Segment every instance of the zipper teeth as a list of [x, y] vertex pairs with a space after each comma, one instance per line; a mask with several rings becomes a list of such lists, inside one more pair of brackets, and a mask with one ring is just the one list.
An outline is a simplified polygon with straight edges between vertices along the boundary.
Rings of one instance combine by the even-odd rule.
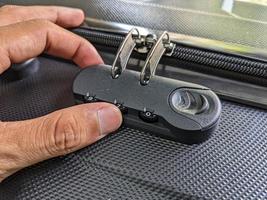
[[72, 31], [77, 34], [87, 39], [92, 43], [98, 44], [105, 45], [109, 47], [116, 47], [116, 48], [120, 46], [120, 45], [123, 41], [125, 37], [121, 35], [117, 35], [109, 33], [101, 33], [98, 31], [94, 31], [90, 30], [90, 31], [77, 28], [78, 29], [73, 29]]
[[[267, 78], [267, 65], [266, 63], [246, 58], [240, 58], [236, 56], [233, 56], [220, 53], [213, 52], [201, 49], [197, 49], [190, 47], [180, 46], [178, 43], [175, 48], [171, 57], [184, 61], [210, 67], [217, 69], [225, 70], [240, 73], [247, 75], [263, 78]], [[114, 33], [108, 33], [78, 28], [71, 30], [75, 33], [87, 39], [91, 42], [95, 44], [104, 45], [108, 47], [118, 48], [121, 44], [125, 38], [123, 35], [119, 35]]]
[[226, 70], [249, 75], [254, 76], [265, 78], [267, 77], [267, 64], [259, 61], [255, 61], [234, 56], [226, 55], [218, 53], [205, 51], [203, 50], [198, 49], [194, 49], [182, 46], [176, 46], [172, 55], [172, 57], [183, 60], [184, 61], [191, 62], [211, 67], [218, 69]]

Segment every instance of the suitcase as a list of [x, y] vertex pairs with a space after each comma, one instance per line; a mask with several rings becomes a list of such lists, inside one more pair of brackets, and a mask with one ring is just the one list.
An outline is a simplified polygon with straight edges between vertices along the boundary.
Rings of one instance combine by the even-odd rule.
[[[46, 1], [31, 0], [27, 1], [2, 1], [3, 4], [54, 4], [82, 8], [86, 13], [86, 21], [81, 27], [71, 30], [92, 42], [97, 47], [106, 64], [112, 64], [117, 50], [131, 27], [138, 27], [144, 37], [154, 33], [157, 37], [164, 31], [170, 32], [171, 40], [176, 46], [169, 55], [163, 55], [157, 70], [158, 75], [200, 84], [210, 88], [220, 96], [223, 107], [219, 126], [209, 140], [201, 144], [187, 145], [157, 137], [147, 131], [126, 127], [91, 146], [66, 156], [49, 160], [23, 170], [5, 180], [0, 186], [0, 199], [126, 199], [267, 199], [266, 141], [267, 117], [266, 110], [267, 106], [266, 75], [267, 66], [266, 39], [267, 27], [265, 21], [267, 13], [263, 5], [240, 1], [177, 1], [169, 0], [163, 1], [155, 0], [149, 1], [139, 0], [135, 1], [127, 0], [58, 1], [54, 0]], [[11, 121], [35, 118], [75, 104], [72, 92], [72, 83], [80, 69], [65, 61], [44, 55], [39, 58], [46, 65], [31, 77], [17, 81], [12, 69], [0, 76], [0, 120]], [[127, 67], [139, 71], [144, 63], [149, 46], [138, 47], [133, 53]]]

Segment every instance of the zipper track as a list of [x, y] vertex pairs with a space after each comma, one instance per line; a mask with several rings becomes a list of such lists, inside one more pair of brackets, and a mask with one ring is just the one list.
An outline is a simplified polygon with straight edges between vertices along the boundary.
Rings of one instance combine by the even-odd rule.
[[76, 28], [71, 31], [83, 37], [88, 40], [92, 43], [94, 44], [98, 44], [110, 47], [118, 48], [123, 41], [125, 37], [125, 36], [117, 34], [103, 32], [92, 30], [84, 29], [80, 28]]
[[[192, 47], [182, 46], [184, 45], [177, 44], [171, 56], [173, 58], [174, 58], [191, 63], [197, 64], [201, 66], [208, 67], [206, 66], [216, 69], [221, 70], [225, 70], [241, 74], [267, 79], [267, 63], [260, 61], [238, 56], [225, 54]], [[125, 35], [94, 30], [79, 28], [71, 30], [75, 33], [87, 39], [94, 44], [103, 45], [109, 47], [118, 48], [123, 41], [125, 37]]]
[[172, 57], [174, 57], [181, 60], [193, 63], [207, 66], [219, 69], [224, 70], [240, 73], [257, 77], [266, 78], [267, 76], [267, 64], [259, 61], [255, 61], [250, 59], [244, 58], [240, 58], [236, 56], [226, 55], [221, 53], [217, 53], [209, 51], [198, 49], [194, 49], [189, 47], [179, 46], [177, 45], [173, 52]]

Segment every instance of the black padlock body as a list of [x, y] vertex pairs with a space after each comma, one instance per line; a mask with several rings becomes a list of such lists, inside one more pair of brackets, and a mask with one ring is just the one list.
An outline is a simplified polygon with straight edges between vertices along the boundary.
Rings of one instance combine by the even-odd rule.
[[[104, 102], [113, 103], [117, 105], [123, 106], [124, 110], [128, 110], [123, 115], [125, 125], [131, 127], [137, 128], [154, 133], [159, 136], [183, 143], [190, 144], [194, 144], [203, 142], [208, 139], [218, 123], [221, 111], [221, 104], [219, 99], [216, 94], [207, 88], [199, 85], [158, 76], [153, 76], [148, 85], [140, 85], [140, 73], [132, 70], [125, 70], [119, 78], [113, 79], [111, 75], [111, 66], [107, 65], [97, 65], [82, 70], [77, 76], [73, 85], [73, 91], [75, 98], [78, 103], [86, 103], [85, 99], [89, 96], [93, 97], [99, 101]], [[143, 117], [148, 117], [147, 121]]]

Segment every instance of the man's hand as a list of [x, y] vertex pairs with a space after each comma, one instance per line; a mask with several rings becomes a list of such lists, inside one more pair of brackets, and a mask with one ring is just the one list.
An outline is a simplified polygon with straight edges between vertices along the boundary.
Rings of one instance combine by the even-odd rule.
[[[49, 115], [32, 120], [17, 122], [0, 122], [0, 182], [10, 175], [23, 168], [44, 160], [69, 153], [91, 144], [102, 138], [109, 133], [113, 132], [121, 125], [122, 119], [120, 112], [115, 106], [104, 103], [97, 103], [88, 105], [81, 105], [55, 112]], [[59, 7], [51, 7], [33, 6], [29, 7], [13, 6], [5, 6], [0, 8], [0, 74], [10, 67], [11, 63], [18, 63], [39, 55], [43, 52], [53, 55], [72, 60], [78, 65], [82, 67], [103, 63], [101, 58], [93, 46], [86, 40], [60, 27], [68, 28], [80, 25], [84, 19], [84, 15], [82, 10]]]

